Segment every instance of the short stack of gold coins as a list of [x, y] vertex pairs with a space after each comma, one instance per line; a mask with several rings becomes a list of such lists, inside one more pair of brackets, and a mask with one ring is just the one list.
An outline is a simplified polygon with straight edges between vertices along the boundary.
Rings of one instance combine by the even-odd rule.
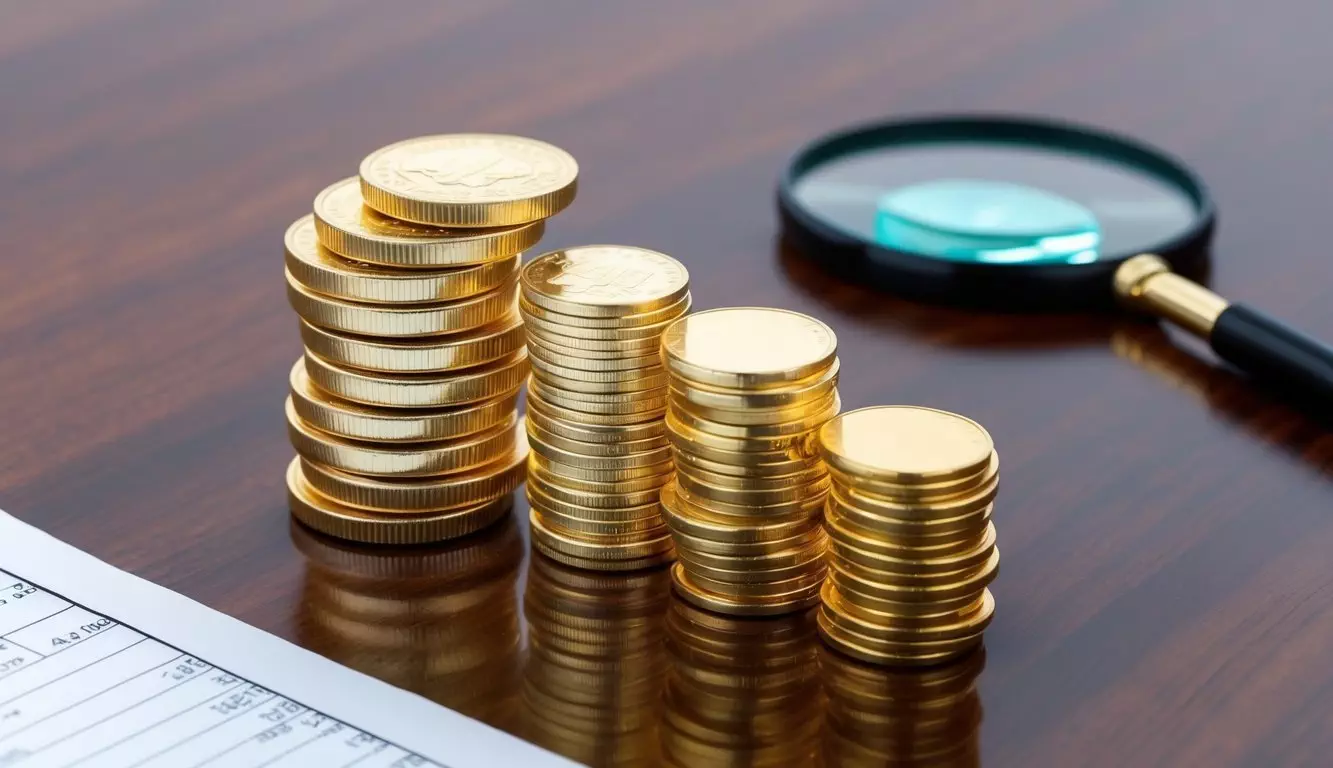
[[313, 213], [295, 222], [286, 233], [286, 278], [290, 303], [300, 317], [305, 354], [292, 370], [286, 413], [297, 458], [287, 470], [292, 513], [308, 526], [328, 534], [365, 543], [400, 544], [444, 540], [478, 530], [508, 513], [507, 505], [496, 503], [521, 483], [528, 450], [516, 406], [529, 364], [516, 300], [520, 253], [539, 242], [546, 218], [568, 206], [575, 194], [578, 165], [567, 153], [541, 141], [504, 135], [454, 134], [411, 139], [377, 150], [362, 161], [359, 176], [333, 183], [314, 199]]
[[300, 605], [299, 639], [304, 646], [335, 661], [414, 692], [465, 715], [505, 730], [516, 728], [522, 667], [521, 636], [516, 584], [525, 548], [517, 523], [511, 518], [476, 534], [442, 544], [391, 548], [340, 541], [293, 523], [291, 539], [308, 560]]
[[813, 611], [763, 618], [723, 616], [700, 610], [682, 600], [673, 600], [667, 616], [667, 645], [671, 666], [667, 681], [661, 740], [664, 764], [684, 768], [699, 766], [815, 766], [821, 727], [822, 696]]
[[658, 766], [658, 726], [663, 688], [668, 665], [663, 639], [666, 609], [671, 597], [669, 576], [663, 567], [627, 573], [606, 573], [568, 567], [535, 552], [531, 558], [523, 609], [529, 629], [528, 657], [523, 680], [523, 737], [538, 745], [591, 766]]
[[826, 537], [821, 526], [821, 511], [830, 481], [812, 439], [816, 430], [838, 411], [836, 337], [825, 324], [804, 315], [777, 309], [735, 308], [699, 312], [674, 323], [663, 336], [662, 355], [669, 378], [667, 429], [677, 470], [674, 480], [663, 488], [662, 504], [680, 560], [673, 569], [674, 585], [683, 598], [707, 610], [740, 615], [777, 615], [815, 606], [825, 574]]
[[925, 667], [884, 668], [865, 664], [821, 647], [819, 658], [824, 691], [827, 697], [821, 765], [827, 768], [860, 768], [864, 766], [920, 766], [981, 767], [979, 736], [983, 713], [976, 682], [985, 665], [985, 650], [980, 648], [949, 663]]
[[998, 573], [999, 557], [991, 516], [998, 485], [998, 458], [988, 432], [976, 422], [956, 414], [916, 406], [881, 406], [849, 412], [830, 420], [819, 432], [819, 443], [833, 482], [826, 508], [830, 570], [819, 615], [821, 636], [834, 648], [860, 660], [887, 665], [939, 664], [977, 647], [996, 607], [988, 586]]
[[679, 262], [661, 253], [627, 246], [585, 246], [543, 254], [522, 268], [520, 306], [526, 329], [532, 370], [528, 390], [528, 438], [531, 449], [528, 483], [532, 539], [537, 550], [566, 565], [597, 570], [630, 570], [658, 565], [673, 559], [671, 539], [660, 512], [659, 489], [671, 477], [672, 463], [663, 417], [666, 409], [667, 379], [658, 354], [663, 329], [690, 310], [688, 272]]

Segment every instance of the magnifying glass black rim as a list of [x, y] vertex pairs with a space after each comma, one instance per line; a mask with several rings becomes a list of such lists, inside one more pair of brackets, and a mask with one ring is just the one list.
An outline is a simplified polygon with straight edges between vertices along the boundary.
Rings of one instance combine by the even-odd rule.
[[932, 116], [865, 124], [819, 138], [798, 151], [785, 168], [779, 184], [778, 203], [784, 239], [802, 254], [842, 277], [914, 300], [1014, 310], [1056, 310], [1113, 307], [1112, 276], [1121, 262], [1144, 251], [1104, 255], [1088, 264], [996, 264], [952, 262], [926, 255], [888, 248], [831, 224], [802, 204], [794, 193], [795, 184], [814, 167], [852, 153], [897, 144], [981, 141], [1065, 150], [1130, 166], [1171, 184], [1192, 199], [1197, 213], [1190, 227], [1151, 250], [1170, 263], [1175, 271], [1198, 278], [1205, 274], [1215, 218], [1214, 203], [1201, 179], [1177, 158], [1141, 142], [1092, 127], [1041, 118], [985, 115], [977, 116]]

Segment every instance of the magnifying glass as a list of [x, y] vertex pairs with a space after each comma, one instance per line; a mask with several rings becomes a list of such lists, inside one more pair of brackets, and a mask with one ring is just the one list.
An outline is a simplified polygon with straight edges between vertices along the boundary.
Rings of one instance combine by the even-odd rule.
[[1209, 341], [1219, 356], [1246, 372], [1268, 380], [1322, 408], [1333, 409], [1333, 349], [1254, 309], [1231, 303], [1188, 278], [1205, 275], [1216, 213], [1204, 183], [1182, 162], [1150, 146], [1097, 129], [1038, 119], [999, 117], [925, 118], [865, 125], [821, 138], [797, 152], [780, 179], [779, 206], [784, 235], [799, 251], [844, 278], [915, 300], [1020, 311], [1105, 309], [1117, 303], [1166, 318]]

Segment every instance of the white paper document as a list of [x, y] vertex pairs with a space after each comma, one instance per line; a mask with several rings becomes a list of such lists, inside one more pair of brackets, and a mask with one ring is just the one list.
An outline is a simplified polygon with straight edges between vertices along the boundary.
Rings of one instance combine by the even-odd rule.
[[569, 766], [566, 760], [411, 694], [341, 666], [163, 588], [116, 569], [0, 512], [0, 768], [195, 768], [307, 768], [479, 768], [483, 766]]

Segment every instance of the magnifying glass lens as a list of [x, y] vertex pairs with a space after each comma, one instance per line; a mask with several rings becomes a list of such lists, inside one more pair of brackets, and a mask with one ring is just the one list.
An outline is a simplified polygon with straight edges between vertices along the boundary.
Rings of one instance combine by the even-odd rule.
[[1000, 264], [1086, 264], [1110, 254], [1122, 258], [1179, 237], [1194, 227], [1201, 214], [1197, 203], [1180, 185], [1139, 167], [1057, 147], [1011, 142], [925, 140], [882, 144], [835, 156], [806, 170], [791, 186], [793, 198], [807, 211], [848, 234], [894, 250], [956, 262]]

